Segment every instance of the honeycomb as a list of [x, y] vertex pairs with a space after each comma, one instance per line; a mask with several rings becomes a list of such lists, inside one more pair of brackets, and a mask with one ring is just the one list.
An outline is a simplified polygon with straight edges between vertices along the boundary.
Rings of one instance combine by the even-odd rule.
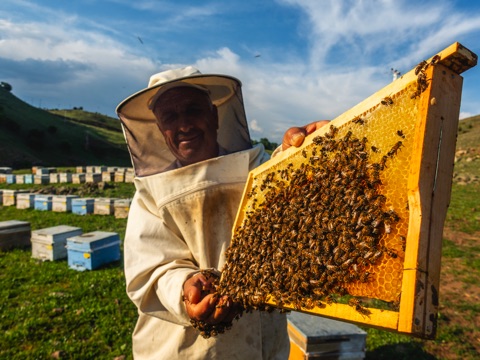
[[[357, 271], [358, 276], [351, 276], [350, 281], [341, 281], [342, 289], [331, 289], [321, 294], [315, 306], [323, 306], [322, 299], [328, 304], [332, 295], [348, 295], [373, 298], [389, 302], [398, 302], [401, 290], [404, 258], [409, 216], [407, 193], [407, 183], [417, 114], [416, 99], [411, 97], [417, 84], [413, 83], [403, 91], [390, 97], [387, 103], [378, 105], [366, 113], [359, 115], [344, 125], [335, 129], [335, 139], [341, 144], [346, 138], [366, 141], [362, 151], [366, 153], [365, 167], [373, 169], [372, 164], [384, 164], [379, 172], [375, 198], [383, 197], [384, 201], [381, 207], [382, 213], [392, 212], [397, 215], [386, 224], [385, 220], [377, 235], [375, 246], [368, 248], [357, 261], [351, 261], [347, 267], [334, 262], [319, 270], [337, 270], [344, 277]], [[285, 238], [292, 238], [300, 231], [302, 221], [312, 221], [308, 211], [291, 223], [287, 230], [277, 227], [278, 231], [283, 231], [280, 236], [271, 226], [257, 226], [253, 232], [248, 234], [249, 240], [246, 244], [241, 241], [246, 226], [250, 227], [254, 217], [259, 217], [255, 222], [268, 223], [274, 215], [262, 208], [275, 206], [278, 198], [269, 199], [287, 189], [295, 188], [287, 178], [297, 178], [295, 174], [309, 171], [307, 166], [319, 151], [315, 140], [300, 151], [253, 178], [243, 210], [243, 226], [237, 228], [227, 255], [227, 262], [223, 271], [226, 278], [232, 278], [230, 272], [245, 275], [236, 277], [243, 280], [249, 277], [276, 276], [275, 272], [269, 272], [265, 275], [265, 261], [276, 261], [274, 255], [268, 258], [266, 250], [259, 258], [254, 257], [255, 249], [252, 239], [255, 233], [261, 244], [271, 243], [271, 247], [281, 247]], [[331, 184], [326, 187], [317, 187], [314, 193], [302, 193], [301, 197], [309, 197], [318, 200]], [[236, 300], [243, 299], [246, 292], [245, 284], [239, 294], [232, 290], [223, 292]], [[266, 300], [265, 294], [257, 292], [259, 301], [243, 301], [245, 306], [258, 306]], [[289, 306], [288, 298], [292, 299], [291, 291], [289, 296], [284, 296], [285, 302], [278, 297], [273, 296], [274, 302]], [[239, 269], [238, 264], [246, 260], [245, 253], [250, 254], [250, 262], [246, 265], [247, 269]], [[297, 256], [304, 259], [309, 253], [304, 251], [295, 254], [285, 253], [286, 257]], [[293, 308], [309, 308], [308, 301], [300, 301], [300, 305]], [[287, 270], [281, 274], [288, 282], [292, 272]], [[319, 276], [312, 275], [304, 281], [316, 282]], [[339, 233], [337, 229], [331, 229], [330, 235], [338, 237]], [[251, 281], [252, 289], [258, 289], [259, 282]], [[356, 235], [357, 242], [361, 244], [365, 239]], [[375, 258], [375, 262], [364, 262], [360, 260]], [[293, 196], [287, 200], [293, 205], [296, 201]], [[353, 254], [357, 252], [355, 248], [350, 247], [349, 251]], [[331, 239], [332, 244], [339, 244], [338, 239]], [[332, 211], [328, 217], [340, 216]], [[315, 287], [310, 286], [309, 290], [319, 292]], [[354, 162], [358, 160], [357, 155], [350, 158]], [[295, 272], [301, 271], [302, 267], [296, 266]], [[312, 266], [312, 262], [305, 262], [305, 266]], [[335, 276], [334, 271], [327, 271], [330, 275]], [[280, 211], [288, 213], [284, 206]], [[342, 187], [348, 187], [348, 180]], [[263, 268], [254, 262], [261, 262]], [[344, 255], [344, 263], [349, 261]], [[355, 227], [356, 220], [351, 224]], [[329, 157], [334, 157], [335, 151]]]

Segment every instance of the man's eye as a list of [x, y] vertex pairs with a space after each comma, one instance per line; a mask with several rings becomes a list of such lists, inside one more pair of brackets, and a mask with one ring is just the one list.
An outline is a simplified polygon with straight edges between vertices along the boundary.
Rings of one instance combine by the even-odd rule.
[[161, 117], [161, 121], [166, 124], [173, 123], [176, 119], [178, 117], [173, 114], [166, 114]]

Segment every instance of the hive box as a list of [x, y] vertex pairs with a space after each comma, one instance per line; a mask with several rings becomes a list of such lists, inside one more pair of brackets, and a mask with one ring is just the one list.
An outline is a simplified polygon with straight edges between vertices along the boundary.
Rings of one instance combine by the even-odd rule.
[[85, 183], [86, 175], [85, 173], [77, 173], [72, 175], [72, 183], [77, 184]]
[[14, 174], [7, 174], [6, 177], [6, 183], [9, 184], [15, 184], [16, 182], [16, 175]]
[[117, 199], [107, 198], [96, 198], [94, 202], [94, 214], [101, 215], [112, 215], [114, 211], [114, 201]]
[[0, 222], [0, 250], [6, 250], [19, 247], [24, 247], [30, 245], [31, 230], [30, 223], [25, 221], [13, 220]]
[[85, 182], [88, 183], [97, 183], [102, 181], [102, 174], [100, 173], [87, 173], [86, 175]]
[[96, 269], [103, 265], [120, 259], [120, 239], [118, 234], [113, 232], [95, 231], [93, 232], [68, 238], [67, 241], [67, 248], [68, 264], [70, 268], [80, 271]]
[[290, 353], [289, 360], [306, 359], [340, 359], [359, 360], [364, 359], [365, 355], [366, 339], [366, 332], [355, 325], [347, 323], [314, 316], [298, 312], [292, 312], [287, 316], [288, 322], [288, 330], [290, 341]]
[[115, 218], [127, 218], [128, 216], [129, 211], [131, 203], [131, 199], [119, 199], [114, 201], [114, 214]]
[[76, 169], [76, 173], [85, 173], [85, 166], [77, 166]]
[[101, 173], [102, 177], [102, 181], [105, 182], [109, 182], [113, 181], [114, 172], [105, 171]]
[[125, 171], [121, 170], [117, 171], [116, 171], [114, 175], [114, 181], [117, 182], [124, 182], [125, 180]]
[[53, 196], [51, 195], [36, 195], [35, 198], [35, 204], [34, 206], [35, 210], [47, 211], [51, 211], [52, 209], [52, 200]]
[[70, 173], [60, 173], [59, 182], [62, 183], [71, 183], [72, 181], [72, 174]]
[[34, 175], [34, 184], [49, 184], [50, 178], [49, 174], [43, 174], [39, 175]]
[[0, 174], [11, 174], [12, 172], [12, 168], [8, 167], [0, 167]]
[[50, 173], [49, 175], [49, 179], [50, 183], [59, 183], [59, 174], [57, 173]]
[[56, 212], [71, 212], [72, 210], [72, 200], [80, 197], [77, 195], [57, 195], [52, 197], [52, 210]]
[[60, 225], [54, 227], [46, 228], [33, 231], [31, 236], [32, 254], [32, 258], [54, 261], [55, 260], [67, 258], [67, 251], [66, 246], [67, 242], [67, 238], [77, 236], [83, 233], [82, 228], [64, 225]]
[[77, 199], [72, 199], [72, 213], [74, 213], [80, 215], [84, 215], [93, 213], [94, 207], [94, 199], [92, 198], [75, 198]]
[[16, 205], [17, 195], [21, 193], [26, 193], [29, 191], [25, 190], [3, 190], [3, 205], [6, 206], [12, 206]]
[[21, 194], [17, 194], [17, 198], [16, 205], [17, 209], [27, 209], [34, 208], [35, 200], [35, 194], [33, 193], [19, 193]]
[[25, 182], [25, 175], [21, 174], [17, 174], [19, 175], [16, 175], [16, 183], [19, 184], [24, 184]]
[[24, 183], [27, 184], [33, 184], [34, 180], [34, 175], [32, 174], [28, 174], [24, 175]]

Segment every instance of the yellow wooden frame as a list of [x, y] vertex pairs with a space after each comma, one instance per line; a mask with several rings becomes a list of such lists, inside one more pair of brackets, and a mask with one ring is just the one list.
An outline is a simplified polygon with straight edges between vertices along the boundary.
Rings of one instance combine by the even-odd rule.
[[[409, 334], [423, 338], [434, 338], [436, 333], [439, 292], [439, 283], [442, 237], [444, 222], [450, 198], [456, 138], [458, 123], [463, 79], [459, 74], [477, 64], [477, 56], [459, 43], [455, 43], [435, 55], [435, 66], [429, 66], [425, 71], [430, 85], [416, 98], [417, 116], [415, 127], [415, 136], [408, 177], [408, 195], [409, 215], [401, 291], [398, 311], [368, 308], [370, 314], [364, 315], [348, 305], [335, 303], [322, 308], [301, 311], [338, 320]], [[345, 126], [360, 114], [364, 114], [379, 105], [383, 99], [403, 91], [417, 80], [418, 70], [412, 70], [336, 118], [330, 123], [338, 127]], [[310, 144], [315, 136], [322, 135], [329, 130], [325, 127], [308, 136], [301, 148], [290, 148], [251, 172], [246, 185], [240, 209], [237, 215], [234, 229], [242, 225], [249, 200], [248, 194], [256, 177], [281, 163]]]

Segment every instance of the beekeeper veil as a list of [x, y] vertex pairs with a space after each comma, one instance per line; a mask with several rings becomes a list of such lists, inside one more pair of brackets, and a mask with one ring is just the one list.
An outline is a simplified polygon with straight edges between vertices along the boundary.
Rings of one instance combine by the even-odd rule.
[[152, 110], [155, 103], [159, 96], [167, 90], [177, 86], [188, 87], [195, 87], [208, 93], [213, 103], [218, 109], [219, 128], [217, 134], [217, 140], [220, 146], [225, 149], [227, 153], [231, 153], [251, 148], [251, 144], [241, 90], [241, 82], [237, 79], [229, 76], [213, 74], [202, 74], [196, 69], [190, 66], [184, 68], [169, 70], [153, 75], [150, 79], [148, 87], [130, 96], [118, 105], [116, 111], [122, 123], [123, 130], [132, 161], [136, 176], [141, 177], [156, 174], [162, 172], [176, 160], [167, 145], [164, 138], [157, 125], [155, 116]]

